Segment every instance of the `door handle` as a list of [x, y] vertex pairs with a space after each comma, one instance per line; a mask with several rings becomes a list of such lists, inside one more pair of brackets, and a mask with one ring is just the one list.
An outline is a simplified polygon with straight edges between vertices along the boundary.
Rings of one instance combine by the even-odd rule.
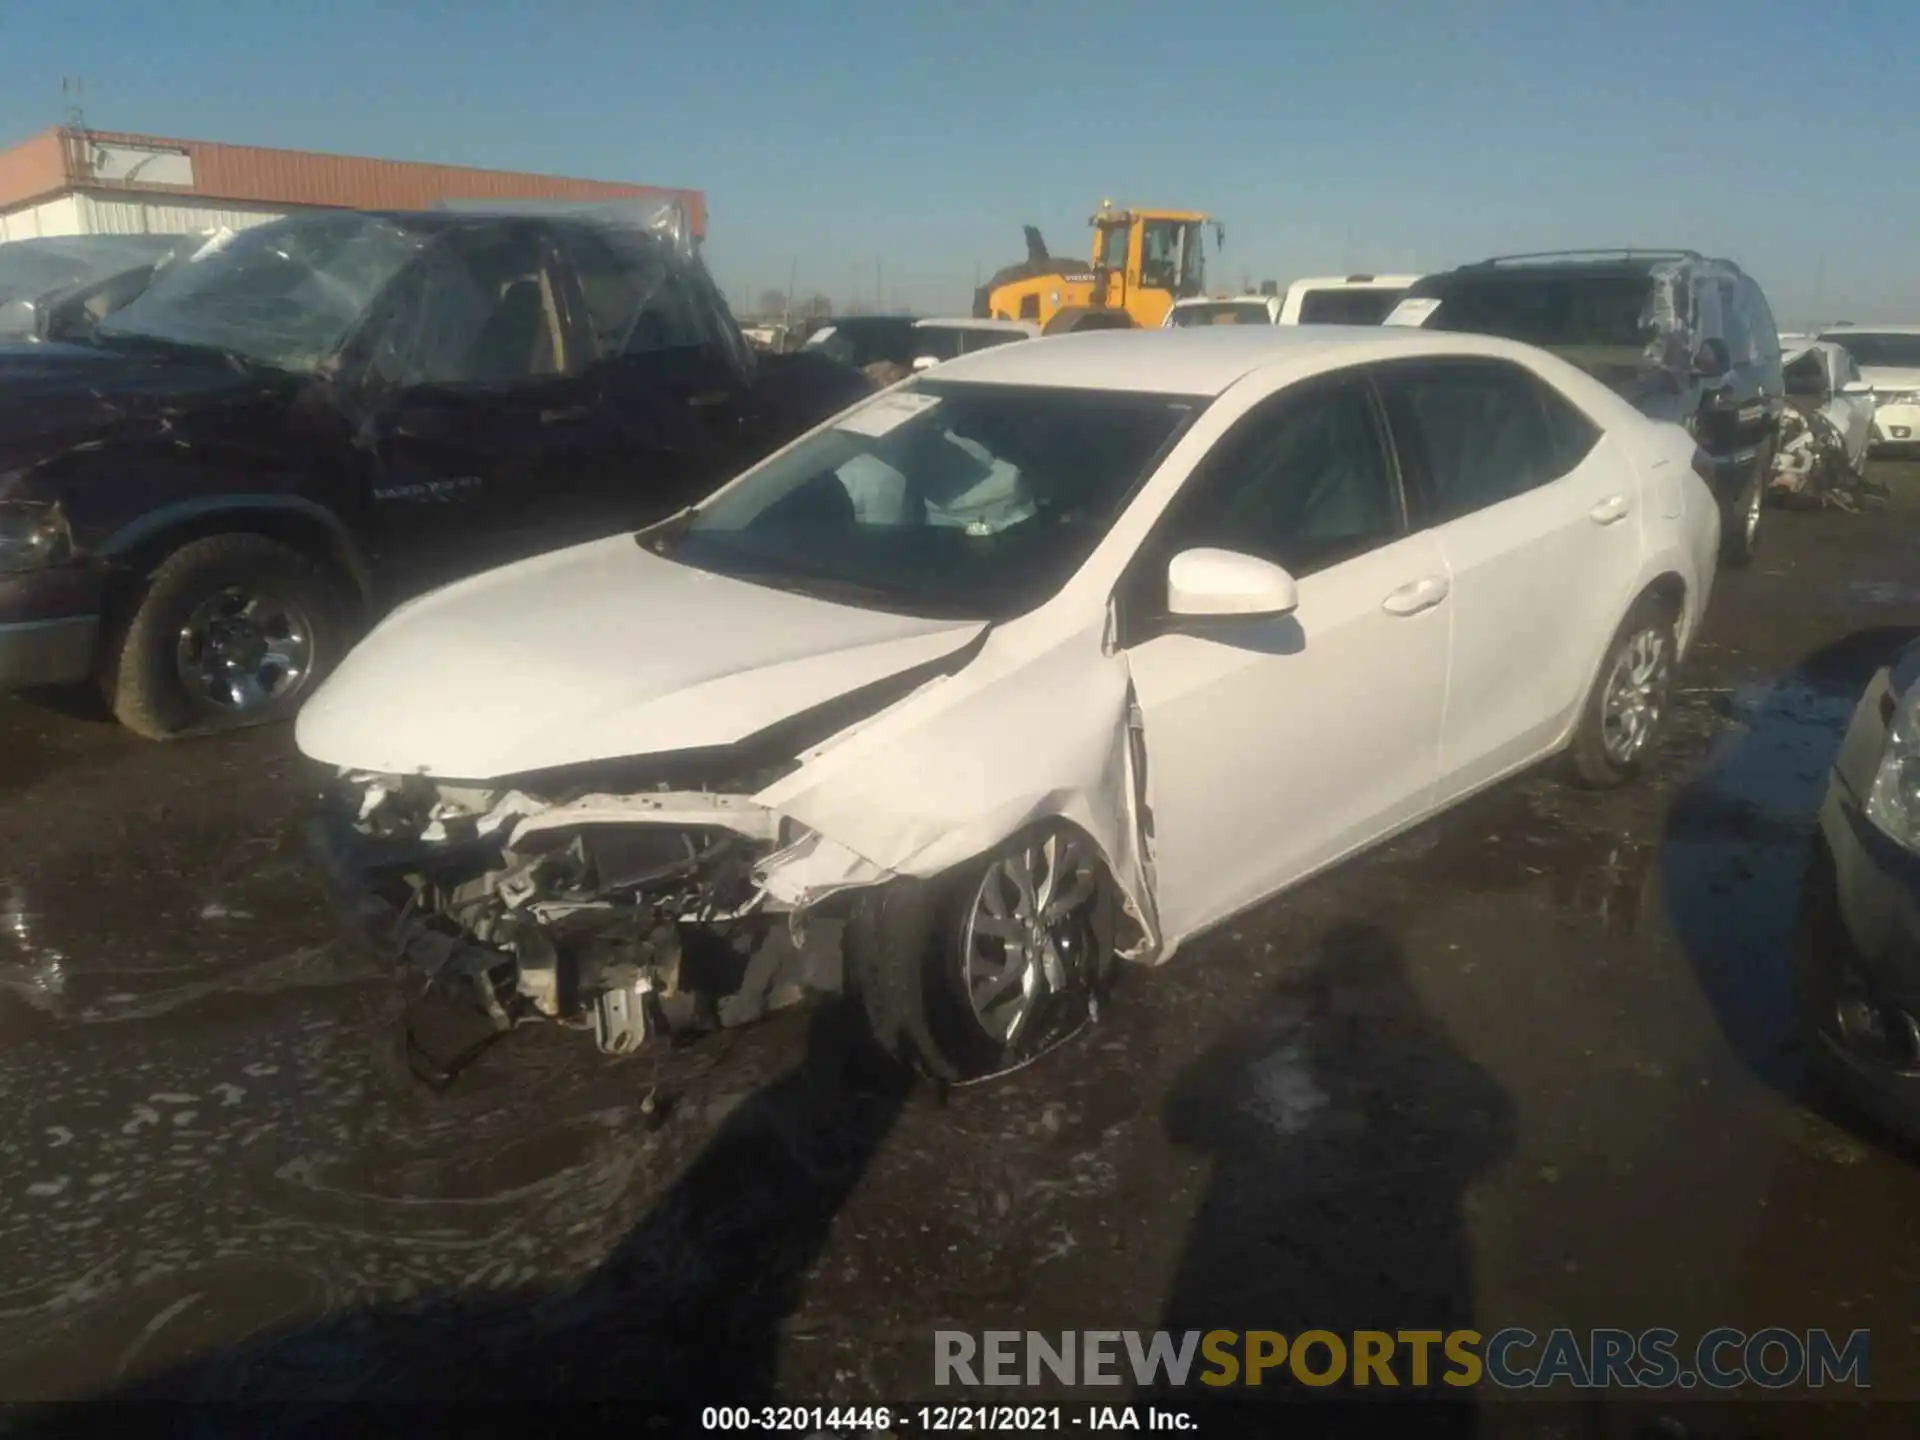
[[695, 394], [689, 397], [688, 403], [697, 408], [711, 408], [725, 404], [731, 397], [730, 392], [723, 390], [714, 390]]
[[574, 423], [587, 419], [592, 414], [591, 407], [585, 404], [572, 405], [541, 410], [539, 417], [542, 424]]
[[1601, 501], [1590, 509], [1589, 515], [1592, 520], [1601, 525], [1610, 525], [1626, 517], [1632, 506], [1627, 496], [1615, 494]]
[[1449, 595], [1450, 585], [1445, 577], [1429, 576], [1402, 586], [1389, 593], [1382, 604], [1383, 611], [1396, 616], [1410, 616], [1427, 610], [1441, 603]]

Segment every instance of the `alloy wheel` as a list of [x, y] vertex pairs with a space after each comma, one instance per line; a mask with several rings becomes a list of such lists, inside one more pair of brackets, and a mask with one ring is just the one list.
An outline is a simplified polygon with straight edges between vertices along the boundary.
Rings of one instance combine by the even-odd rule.
[[1621, 767], [1632, 763], [1645, 748], [1665, 707], [1671, 674], [1670, 633], [1662, 627], [1646, 627], [1633, 634], [1620, 651], [1610, 672], [1602, 702], [1602, 742], [1608, 758]]
[[964, 927], [961, 977], [974, 1018], [987, 1035], [1003, 1045], [1016, 1046], [1050, 998], [1071, 988], [1090, 951], [1089, 920], [1098, 892], [1098, 863], [1089, 846], [1069, 832], [1059, 831], [1037, 838], [990, 862], [975, 892]]

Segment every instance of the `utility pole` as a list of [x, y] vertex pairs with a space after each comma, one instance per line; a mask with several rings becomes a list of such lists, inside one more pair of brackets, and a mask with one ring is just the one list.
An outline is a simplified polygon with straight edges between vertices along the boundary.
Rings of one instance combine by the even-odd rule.
[[797, 282], [797, 256], [790, 261], [789, 283], [785, 293], [785, 306], [782, 321], [783, 329], [790, 328], [794, 305], [794, 288]]
[[875, 313], [884, 313], [883, 260], [876, 255], [875, 264], [875, 275], [876, 279], [875, 294]]

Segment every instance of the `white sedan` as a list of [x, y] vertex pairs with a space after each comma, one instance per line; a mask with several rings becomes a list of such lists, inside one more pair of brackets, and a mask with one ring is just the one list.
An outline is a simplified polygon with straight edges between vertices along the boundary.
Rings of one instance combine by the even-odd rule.
[[812, 990], [851, 989], [886, 1049], [947, 1080], [973, 1079], [1020, 1065], [1086, 1020], [1118, 958], [1156, 964], [1228, 917], [1558, 751], [1586, 784], [1623, 783], [1643, 762], [1713, 581], [1719, 516], [1692, 441], [1546, 353], [1499, 339], [1407, 329], [1227, 328], [1081, 334], [1005, 346], [953, 361], [844, 412], [670, 521], [476, 576], [401, 606], [349, 655], [298, 717], [298, 747], [340, 772], [318, 850], [343, 899], [426, 974], [467, 984], [501, 1027], [542, 1016], [574, 1021], [617, 1054], [661, 1031], [738, 1024]]

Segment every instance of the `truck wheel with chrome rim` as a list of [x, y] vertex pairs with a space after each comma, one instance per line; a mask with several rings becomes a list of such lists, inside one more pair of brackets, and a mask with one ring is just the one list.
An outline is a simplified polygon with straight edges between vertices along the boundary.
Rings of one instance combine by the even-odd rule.
[[1632, 608], [1610, 644], [1577, 725], [1570, 750], [1576, 780], [1590, 788], [1609, 788], [1623, 784], [1640, 771], [1655, 747], [1670, 696], [1673, 669], [1677, 656], [1677, 606], [1664, 595], [1643, 595]]
[[348, 621], [341, 589], [327, 569], [293, 548], [255, 533], [227, 533], [192, 541], [167, 554], [146, 576], [104, 655], [103, 689], [117, 719], [133, 732], [154, 740], [234, 729], [288, 718], [345, 648]]
[[979, 860], [933, 880], [899, 880], [861, 897], [846, 928], [847, 977], [882, 1051], [936, 1079], [953, 1083], [982, 1079], [1019, 1068], [1059, 1045], [1082, 1027], [1093, 1013], [1114, 969], [1115, 892], [1102, 860], [1086, 836], [1056, 821], [1023, 832]]

